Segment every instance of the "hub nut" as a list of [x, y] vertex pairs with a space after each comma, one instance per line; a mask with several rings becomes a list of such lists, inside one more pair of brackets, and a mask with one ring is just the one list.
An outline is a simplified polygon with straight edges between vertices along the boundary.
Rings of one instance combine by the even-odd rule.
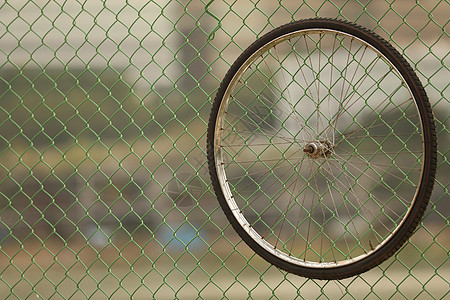
[[330, 141], [324, 140], [326, 141], [314, 141], [307, 144], [303, 150], [303, 152], [307, 153], [310, 157], [314, 158], [323, 157], [325, 158], [331, 155], [331, 152], [333, 147]]

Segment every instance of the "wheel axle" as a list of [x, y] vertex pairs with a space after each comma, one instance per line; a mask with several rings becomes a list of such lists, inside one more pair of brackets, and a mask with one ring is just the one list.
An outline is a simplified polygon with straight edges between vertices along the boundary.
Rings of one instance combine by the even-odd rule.
[[303, 152], [304, 152], [309, 156], [313, 158], [316, 158], [321, 157], [325, 158], [330, 156], [334, 147], [330, 141], [326, 140], [321, 140], [319, 141], [314, 141], [309, 143], [304, 147]]

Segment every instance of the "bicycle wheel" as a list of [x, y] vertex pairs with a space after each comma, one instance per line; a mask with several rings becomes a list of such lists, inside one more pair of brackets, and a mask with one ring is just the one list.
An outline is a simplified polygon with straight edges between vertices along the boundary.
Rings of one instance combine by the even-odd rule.
[[433, 187], [436, 164], [436, 133], [431, 108], [423, 87], [407, 62], [390, 44], [372, 32], [355, 24], [338, 20], [317, 18], [294, 22], [275, 29], [257, 40], [243, 52], [231, 67], [220, 86], [213, 104], [208, 127], [207, 150], [210, 174], [215, 192], [226, 217], [243, 240], [257, 253], [269, 262], [286, 271], [306, 277], [322, 279], [338, 279], [353, 276], [373, 268], [394, 254], [414, 232], [425, 210]]

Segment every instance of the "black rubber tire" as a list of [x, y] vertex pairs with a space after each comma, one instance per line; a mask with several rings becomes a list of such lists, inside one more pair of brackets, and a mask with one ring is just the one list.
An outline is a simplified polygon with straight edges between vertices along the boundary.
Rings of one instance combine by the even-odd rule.
[[[275, 29], [258, 39], [243, 52], [232, 65], [221, 83], [213, 103], [208, 126], [207, 139], [207, 154], [210, 175], [215, 193], [222, 209], [234, 229], [250, 248], [270, 263], [285, 271], [305, 277], [328, 280], [345, 278], [357, 275], [373, 268], [389, 258], [400, 248], [415, 231], [427, 207], [433, 187], [436, 169], [437, 143], [435, 128], [431, 107], [424, 89], [414, 71], [400, 53], [386, 41], [374, 33], [356, 24], [340, 20], [324, 18], [316, 18], [302, 20], [290, 23]], [[226, 91], [236, 73], [240, 68], [253, 53], [271, 41], [285, 34], [304, 29], [330, 29], [339, 31], [355, 37], [372, 46], [385, 56], [400, 72], [414, 96], [422, 124], [424, 146], [423, 171], [417, 194], [409, 214], [395, 235], [377, 251], [361, 260], [351, 264], [329, 268], [311, 268], [290, 263], [269, 252], [253, 240], [241, 226], [234, 216], [224, 197], [217, 175], [215, 152], [215, 130], [219, 109]]]

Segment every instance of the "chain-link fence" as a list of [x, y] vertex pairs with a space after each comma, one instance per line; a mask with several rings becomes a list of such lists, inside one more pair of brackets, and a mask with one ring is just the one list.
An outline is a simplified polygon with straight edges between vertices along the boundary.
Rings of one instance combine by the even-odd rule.
[[[0, 244], [0, 295], [2, 299], [101, 299], [105, 298], [162, 299], [220, 298], [381, 299], [443, 299], [449, 297], [449, 191], [450, 171], [448, 159], [449, 146], [448, 53], [450, 42], [447, 31], [450, 9], [448, 0], [406, 1], [343, 0], [313, 1], [164, 1], [109, 1], [17, 0], [0, 3]], [[324, 281], [303, 278], [278, 270], [253, 253], [231, 228], [220, 208], [211, 187], [206, 162], [206, 129], [212, 100], [223, 76], [236, 57], [254, 40], [271, 29], [294, 20], [317, 16], [347, 19], [371, 29], [392, 43], [407, 59], [419, 76], [432, 103], [439, 141], [437, 179], [429, 207], [416, 233], [394, 257], [369, 272], [346, 280]]]

